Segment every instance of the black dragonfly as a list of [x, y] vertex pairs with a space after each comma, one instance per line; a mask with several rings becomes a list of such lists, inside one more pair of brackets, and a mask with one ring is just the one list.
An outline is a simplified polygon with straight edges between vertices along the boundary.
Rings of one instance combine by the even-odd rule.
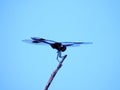
[[63, 58], [62, 54], [61, 53], [65, 51], [67, 48], [67, 47], [72, 46], [77, 46], [83, 44], [92, 44], [92, 42], [58, 42], [51, 40], [46, 39], [37, 37], [31, 37], [31, 39], [22, 40], [25, 42], [35, 44], [47, 44], [51, 46], [52, 48], [57, 50], [57, 58], [55, 58], [59, 61], [58, 57], [59, 58]]

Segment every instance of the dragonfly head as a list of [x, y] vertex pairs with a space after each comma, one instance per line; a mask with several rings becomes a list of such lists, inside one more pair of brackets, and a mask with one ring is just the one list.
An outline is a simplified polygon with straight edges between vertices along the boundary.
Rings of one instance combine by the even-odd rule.
[[66, 50], [66, 46], [64, 45], [59, 49], [63, 52]]

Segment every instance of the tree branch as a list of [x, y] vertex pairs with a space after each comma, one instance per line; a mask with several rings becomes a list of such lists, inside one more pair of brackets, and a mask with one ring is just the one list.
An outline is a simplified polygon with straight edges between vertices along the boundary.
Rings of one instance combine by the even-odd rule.
[[53, 72], [50, 77], [46, 85], [44, 90], [48, 90], [49, 87], [51, 83], [58, 71], [61, 67], [63, 62], [67, 56], [66, 54], [61, 61], [59, 63], [57, 67]]

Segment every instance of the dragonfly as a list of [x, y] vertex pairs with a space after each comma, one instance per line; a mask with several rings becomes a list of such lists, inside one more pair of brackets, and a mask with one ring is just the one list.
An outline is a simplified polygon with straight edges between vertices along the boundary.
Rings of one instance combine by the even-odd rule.
[[31, 39], [27, 39], [23, 40], [25, 42], [34, 44], [38, 45], [39, 43], [39, 45], [44, 44], [51, 46], [52, 48], [57, 50], [57, 57], [56, 58], [59, 62], [59, 58], [63, 58], [65, 56], [62, 56], [62, 52], [66, 51], [67, 47], [74, 46], [78, 46], [82, 44], [92, 44], [92, 42], [59, 42], [55, 41], [42, 38], [38, 37], [31, 37]]

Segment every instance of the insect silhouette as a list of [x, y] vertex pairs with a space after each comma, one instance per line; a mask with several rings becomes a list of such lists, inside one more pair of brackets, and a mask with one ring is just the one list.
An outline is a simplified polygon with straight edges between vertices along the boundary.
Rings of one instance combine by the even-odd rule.
[[46, 39], [37, 37], [31, 37], [31, 39], [22, 40], [25, 42], [35, 44], [46, 44], [51, 46], [52, 48], [57, 50], [57, 58], [55, 58], [59, 61], [58, 57], [59, 58], [63, 58], [62, 54], [61, 53], [65, 51], [67, 48], [67, 47], [72, 46], [78, 46], [82, 44], [92, 44], [92, 42], [58, 42], [51, 40]]

